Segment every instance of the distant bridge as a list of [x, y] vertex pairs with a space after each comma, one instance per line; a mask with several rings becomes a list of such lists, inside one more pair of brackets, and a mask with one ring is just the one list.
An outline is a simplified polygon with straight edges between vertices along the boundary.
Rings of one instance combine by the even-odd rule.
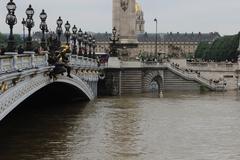
[[84, 93], [89, 100], [93, 100], [97, 95], [98, 70], [98, 66], [96, 60], [84, 57], [73, 55], [70, 56], [70, 64], [72, 68], [71, 76], [74, 78], [70, 78], [64, 75], [60, 75], [55, 79], [49, 78], [49, 73], [54, 67], [48, 65], [48, 53], [41, 55], [27, 54], [29, 55], [21, 55], [1, 56], [0, 59], [0, 120], [1, 120], [16, 107], [22, 102], [35, 93], [45, 87], [51, 84], [55, 83], [59, 83], [66, 84], [75, 88]]

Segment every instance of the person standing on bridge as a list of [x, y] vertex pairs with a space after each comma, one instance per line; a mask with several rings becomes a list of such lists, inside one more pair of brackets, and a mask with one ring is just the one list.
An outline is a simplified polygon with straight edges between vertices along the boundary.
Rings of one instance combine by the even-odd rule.
[[22, 46], [20, 45], [18, 48], [18, 54], [23, 54], [24, 52], [24, 50]]
[[1, 46], [0, 51], [0, 55], [4, 55], [6, 50], [5, 49], [3, 46]]

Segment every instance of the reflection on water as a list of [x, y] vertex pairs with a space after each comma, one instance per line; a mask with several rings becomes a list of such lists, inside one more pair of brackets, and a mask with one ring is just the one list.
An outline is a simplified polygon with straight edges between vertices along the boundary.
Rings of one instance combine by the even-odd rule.
[[221, 160], [231, 159], [235, 160], [240, 159], [240, 96], [234, 92], [222, 93], [180, 93], [175, 92], [173, 93], [165, 93], [163, 98], [158, 98], [158, 94], [138, 95], [133, 96], [101, 98], [89, 103], [76, 103], [65, 105], [49, 105], [49, 106], [34, 104], [19, 107], [16, 111], [5, 119], [0, 124], [0, 159], [22, 159], [27, 160], [38, 159], [77, 160], [81, 159], [86, 160], [168, 160], [184, 160], [205, 159], [210, 160], [214, 159]]

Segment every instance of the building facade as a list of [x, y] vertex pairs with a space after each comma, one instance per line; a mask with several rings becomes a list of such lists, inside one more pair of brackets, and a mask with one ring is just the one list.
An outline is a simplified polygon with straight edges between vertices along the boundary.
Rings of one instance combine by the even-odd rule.
[[[172, 32], [168, 33], [158, 34], [158, 36], [157, 49], [158, 53], [162, 53], [175, 57], [185, 57], [191, 55], [193, 55], [197, 48], [199, 43], [202, 42], [206, 42], [211, 43], [215, 40], [220, 37], [219, 33], [215, 32], [207, 33], [173, 33]], [[155, 53], [156, 39], [156, 34], [152, 33], [145, 33], [141, 34], [137, 34], [138, 45], [137, 50], [138, 54], [142, 53], [149, 54], [153, 54]], [[109, 37], [112, 35], [108, 33], [103, 34], [101, 33], [97, 33], [93, 35], [96, 39], [97, 45], [96, 52], [107, 52], [109, 47]]]

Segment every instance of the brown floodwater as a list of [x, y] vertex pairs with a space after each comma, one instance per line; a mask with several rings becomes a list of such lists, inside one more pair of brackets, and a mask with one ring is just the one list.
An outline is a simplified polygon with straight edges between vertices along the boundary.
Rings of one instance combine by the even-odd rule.
[[236, 92], [220, 93], [172, 92], [174, 93], [165, 93], [163, 99], [153, 94], [116, 97], [99, 98], [92, 102], [77, 102], [59, 105], [44, 105], [32, 103], [20, 106], [11, 114], [0, 123], [0, 159], [3, 160], [114, 160], [236, 160], [240, 159], [240, 96]]

